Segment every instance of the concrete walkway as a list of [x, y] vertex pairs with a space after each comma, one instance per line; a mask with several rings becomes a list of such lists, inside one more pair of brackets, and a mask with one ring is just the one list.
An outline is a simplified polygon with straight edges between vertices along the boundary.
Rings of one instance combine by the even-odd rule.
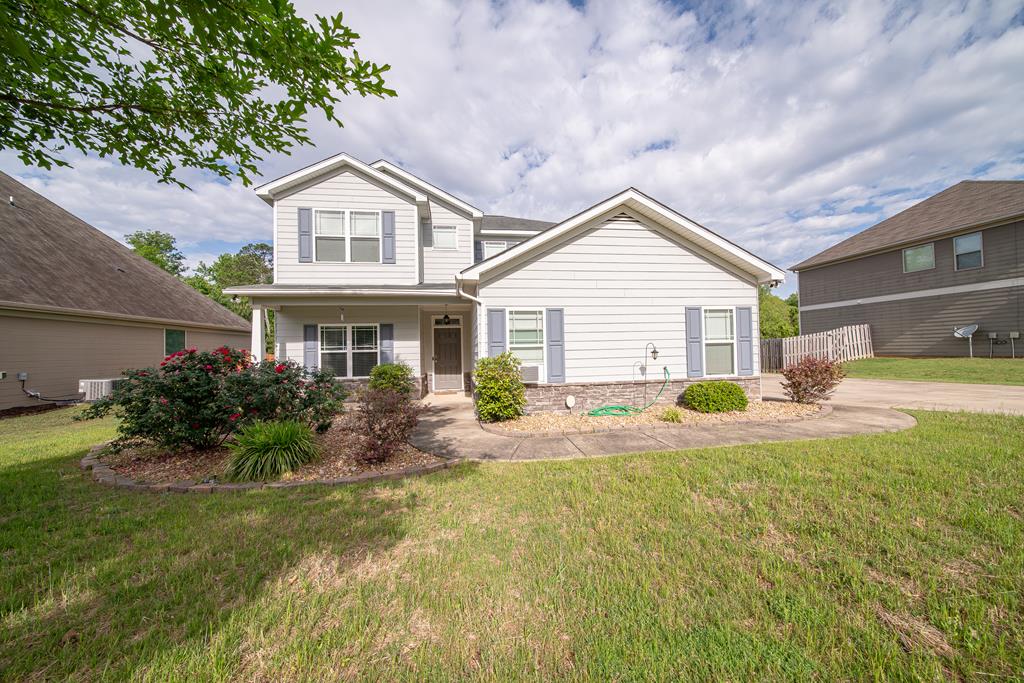
[[[931, 410], [990, 412], [1024, 415], [1024, 386], [1011, 386], [889, 380], [857, 379], [847, 378], [839, 386], [830, 401], [834, 404], [848, 406], [892, 407]], [[762, 395], [767, 398], [784, 398], [781, 386], [782, 376], [765, 374], [762, 380]]]
[[430, 406], [410, 440], [415, 447], [434, 454], [473, 460], [522, 460], [574, 458], [635, 452], [669, 450], [780, 441], [839, 437], [861, 434], [898, 431], [914, 426], [917, 422], [908, 415], [886, 408], [834, 405], [832, 415], [795, 422], [701, 425], [675, 429], [639, 429], [550, 437], [515, 437], [499, 435], [484, 431], [476, 421], [471, 400], [464, 396], [429, 396], [426, 401]]

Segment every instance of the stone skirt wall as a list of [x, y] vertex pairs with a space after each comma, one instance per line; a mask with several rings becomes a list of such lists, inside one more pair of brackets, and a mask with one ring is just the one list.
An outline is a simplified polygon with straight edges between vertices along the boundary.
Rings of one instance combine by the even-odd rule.
[[[527, 401], [526, 414], [545, 412], [570, 412], [565, 404], [566, 396], [573, 395], [576, 400], [572, 413], [580, 413], [606, 405], [629, 405], [642, 407], [655, 398], [664, 381], [572, 383], [560, 384], [527, 384], [525, 391]], [[685, 379], [670, 381], [655, 405], [668, 406], [680, 404], [683, 392], [688, 386], [697, 382], [710, 380]], [[761, 380], [759, 376], [745, 377], [715, 378], [732, 382], [742, 387], [751, 401], [761, 400]]]

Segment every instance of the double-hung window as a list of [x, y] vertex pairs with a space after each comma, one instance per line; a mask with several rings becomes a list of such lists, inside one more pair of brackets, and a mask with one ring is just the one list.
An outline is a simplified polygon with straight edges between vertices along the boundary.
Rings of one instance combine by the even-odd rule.
[[706, 308], [704, 312], [704, 333], [705, 374], [712, 376], [725, 376], [735, 374], [735, 349], [736, 348], [734, 309], [722, 309]]
[[544, 370], [544, 310], [511, 310], [508, 315], [508, 348], [520, 361], [522, 366], [537, 366], [539, 370], [539, 376], [542, 380], [546, 376]]
[[954, 238], [954, 248], [955, 270], [963, 270], [981, 268], [983, 264], [982, 241], [982, 232], [977, 232]]
[[507, 243], [504, 241], [483, 241], [482, 257], [485, 259], [489, 258], [502, 252], [507, 248]]
[[457, 250], [457, 230], [456, 226], [452, 226], [434, 225], [432, 228], [433, 248], [440, 250]]
[[379, 363], [379, 327], [375, 324], [355, 324], [351, 325], [321, 325], [320, 330], [320, 369], [331, 372], [335, 377], [350, 378], [360, 378], [369, 376], [371, 369]]
[[347, 262], [347, 246], [345, 234], [344, 211], [324, 210], [316, 210], [314, 214], [315, 260], [319, 262]]
[[903, 273], [909, 273], [932, 269], [935, 267], [934, 252], [934, 243], [926, 244], [907, 248], [902, 250], [903, 266]]
[[381, 240], [380, 213], [375, 211], [318, 210], [314, 214], [315, 261], [323, 262], [379, 263], [381, 259]]

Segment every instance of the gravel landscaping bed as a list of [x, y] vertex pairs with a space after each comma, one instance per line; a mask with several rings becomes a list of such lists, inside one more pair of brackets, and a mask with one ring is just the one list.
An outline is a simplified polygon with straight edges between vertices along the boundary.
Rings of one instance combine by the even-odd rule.
[[656, 425], [663, 426], [669, 425], [678, 426], [743, 422], [764, 422], [796, 420], [815, 416], [822, 410], [822, 406], [776, 401], [752, 401], [746, 410], [723, 413], [702, 413], [681, 407], [682, 421], [678, 423], [666, 423], [659, 418], [665, 408], [657, 407], [635, 415], [594, 417], [583, 414], [553, 413], [539, 413], [523, 416], [506, 422], [487, 424], [488, 431], [505, 432], [511, 434], [563, 432], [584, 432]]
[[[223, 481], [223, 474], [232, 453], [225, 447], [201, 451], [171, 453], [149, 446], [126, 449], [101, 455], [100, 461], [111, 469], [115, 474], [138, 483], [153, 484], [187, 482], [207, 483]], [[328, 480], [367, 474], [383, 474], [445, 462], [445, 460], [407, 445], [396, 456], [381, 464], [367, 465], [356, 459], [358, 443], [350, 426], [347, 416], [339, 416], [328, 431], [316, 437], [321, 453], [321, 457], [282, 477], [280, 481], [293, 482]]]

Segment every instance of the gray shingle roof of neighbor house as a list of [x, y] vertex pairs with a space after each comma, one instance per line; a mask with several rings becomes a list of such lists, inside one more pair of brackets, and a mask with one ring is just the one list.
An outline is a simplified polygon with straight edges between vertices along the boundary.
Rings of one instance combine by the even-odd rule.
[[106, 235], [4, 173], [0, 172], [0, 305], [33, 310], [55, 311], [113, 318], [140, 319], [193, 326], [246, 331], [251, 327], [248, 322], [190, 287]]
[[961, 182], [791, 267], [794, 272], [930, 240], [973, 228], [993, 225], [1024, 217], [1024, 180], [992, 181], [969, 181]]
[[540, 232], [557, 224], [554, 222], [497, 215], [483, 215], [481, 222], [481, 230], [526, 230]]

